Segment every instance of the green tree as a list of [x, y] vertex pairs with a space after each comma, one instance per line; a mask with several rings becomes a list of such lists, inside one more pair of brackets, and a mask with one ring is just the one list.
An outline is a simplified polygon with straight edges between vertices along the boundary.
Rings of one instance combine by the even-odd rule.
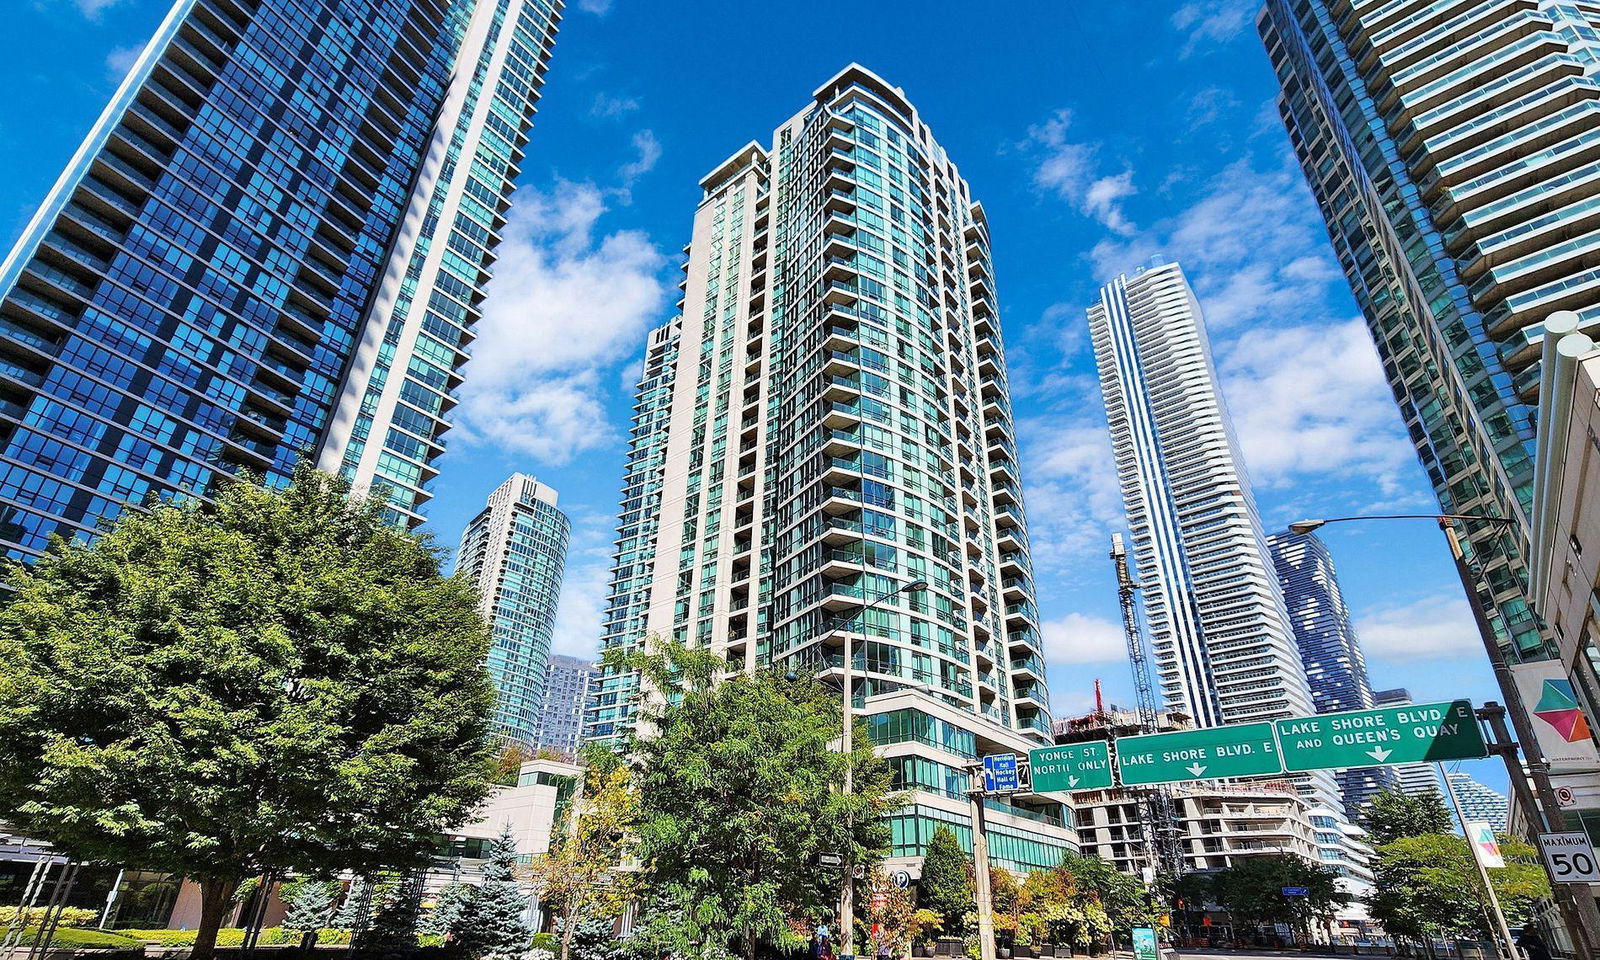
[[[1330, 916], [1334, 910], [1348, 902], [1348, 897], [1337, 889], [1335, 871], [1293, 856], [1275, 855], [1240, 859], [1232, 866], [1212, 876], [1211, 889], [1218, 903], [1224, 907], [1235, 924], [1247, 927], [1279, 923], [1286, 924], [1299, 935], [1307, 934], [1313, 920]], [[1303, 896], [1284, 896], [1284, 887], [1301, 887], [1308, 892]]]
[[1100, 940], [1112, 930], [1112, 923], [1097, 893], [1092, 889], [1079, 883], [1064, 863], [1053, 869], [1030, 872], [1022, 887], [1020, 897], [1023, 930], [1031, 940], [1070, 944], [1085, 948]]
[[335, 928], [354, 930], [364, 927], [371, 917], [373, 885], [368, 878], [357, 876], [350, 884], [346, 890], [344, 897], [333, 917], [332, 924]]
[[517, 852], [509, 822], [497, 838], [491, 842], [483, 868], [482, 881], [461, 904], [452, 933], [455, 941], [471, 957], [507, 958], [520, 956], [529, 946], [534, 931], [524, 918], [530, 903], [514, 876]]
[[[1422, 942], [1435, 937], [1490, 937], [1483, 911], [1481, 890], [1467, 840], [1454, 834], [1434, 833], [1419, 836], [1403, 837], [1379, 847], [1375, 871], [1375, 892], [1369, 902], [1371, 913], [1392, 935]], [[1487, 871], [1509, 924], [1514, 928], [1530, 921], [1536, 901], [1551, 894], [1547, 878], [1539, 863], [1537, 851], [1526, 843], [1502, 836], [1499, 844], [1507, 866]]]
[[331, 923], [341, 886], [337, 881], [304, 878], [282, 884], [279, 889], [279, 896], [287, 908], [281, 927], [308, 935], [308, 945], [315, 945], [317, 932]]
[[918, 890], [918, 905], [933, 912], [938, 917], [940, 929], [945, 933], [959, 935], [964, 929], [965, 916], [975, 908], [969, 860], [952, 829], [941, 824], [935, 830], [926, 848]]
[[420, 873], [414, 872], [403, 877], [390, 872], [380, 878], [373, 888], [373, 897], [378, 905], [369, 925], [353, 939], [352, 954], [364, 958], [398, 958], [411, 953], [417, 946], [417, 929], [421, 903], [422, 883]]
[[1134, 877], [1119, 871], [1109, 862], [1093, 855], [1081, 855], [1068, 851], [1063, 856], [1059, 866], [1072, 875], [1078, 888], [1092, 894], [1098, 899], [1114, 929], [1127, 930], [1134, 926], [1149, 925], [1151, 920], [1143, 885]]
[[609, 920], [621, 914], [631, 889], [631, 873], [620, 869], [632, 843], [639, 812], [638, 796], [632, 786], [630, 772], [613, 754], [605, 751], [586, 751], [589, 763], [582, 776], [582, 795], [568, 807], [565, 817], [554, 828], [550, 852], [533, 860], [531, 871], [540, 896], [560, 919], [562, 932], [560, 960], [570, 960], [572, 933], [579, 928], [581, 920], [593, 917]]
[[470, 884], [460, 883], [450, 883], [441, 888], [434, 898], [433, 906], [423, 917], [418, 925], [419, 932], [428, 935], [447, 936], [458, 928], [462, 911], [473, 893], [474, 888]]
[[1389, 788], [1374, 794], [1361, 809], [1360, 819], [1369, 836], [1369, 841], [1376, 847], [1404, 838], [1433, 834], [1446, 834], [1452, 831], [1452, 819], [1438, 791], [1426, 791], [1417, 795], [1409, 795], [1396, 788]]
[[[803, 944], [799, 922], [829, 915], [839, 893], [840, 874], [817, 864], [822, 853], [837, 852], [870, 869], [887, 852], [888, 832], [884, 817], [899, 801], [889, 793], [889, 766], [874, 754], [864, 725], [858, 723], [851, 755], [832, 750], [843, 718], [838, 696], [811, 679], [786, 679], [768, 671], [718, 680], [729, 664], [713, 652], [653, 639], [641, 654], [611, 660], [640, 671], [647, 686], [675, 692], [663, 707], [646, 710], [641, 735], [632, 745], [639, 801], [637, 856], [642, 863], [641, 880], [660, 902], [683, 910], [682, 951], [698, 956], [723, 945], [730, 932], [740, 952], [752, 959], [763, 944], [789, 949]], [[840, 790], [847, 766], [852, 770], [853, 791], [847, 795]]]
[[437, 550], [384, 522], [376, 501], [352, 501], [343, 482], [302, 466], [285, 490], [231, 481], [212, 502], [163, 503], [127, 513], [91, 544], [57, 541], [34, 566], [7, 572], [12, 598], [0, 611], [0, 818], [80, 860], [111, 862], [192, 877], [202, 890], [194, 958], [210, 957], [223, 915], [240, 880], [257, 874], [406, 866], [424, 859], [436, 835], [467, 815], [487, 794], [487, 729], [495, 697], [484, 663], [489, 639], [470, 585], [440, 576]]

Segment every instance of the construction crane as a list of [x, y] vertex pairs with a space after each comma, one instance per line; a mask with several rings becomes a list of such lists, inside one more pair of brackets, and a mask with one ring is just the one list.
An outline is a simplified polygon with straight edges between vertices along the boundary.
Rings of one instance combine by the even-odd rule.
[[[1125, 638], [1135, 686], [1137, 715], [1141, 732], [1147, 734], [1158, 732], [1158, 716], [1148, 657], [1137, 614], [1136, 593], [1140, 586], [1130, 575], [1126, 550], [1121, 533], [1113, 533], [1110, 555], [1116, 571]], [[1163, 873], [1174, 878], [1183, 872], [1184, 862], [1174, 800], [1169, 787], [1162, 785], [1138, 792], [1142, 795], [1138, 804], [1141, 832], [1146, 844], [1146, 862], [1152, 876]]]

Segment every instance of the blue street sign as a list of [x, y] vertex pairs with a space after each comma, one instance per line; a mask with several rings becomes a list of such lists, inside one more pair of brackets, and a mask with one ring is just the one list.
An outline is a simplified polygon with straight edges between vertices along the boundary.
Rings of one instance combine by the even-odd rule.
[[984, 793], [1014, 793], [1020, 790], [1017, 755], [1010, 753], [983, 756]]
[[1287, 886], [1282, 888], [1282, 894], [1287, 897], [1303, 897], [1308, 896], [1308, 888], [1302, 887], [1297, 887]]

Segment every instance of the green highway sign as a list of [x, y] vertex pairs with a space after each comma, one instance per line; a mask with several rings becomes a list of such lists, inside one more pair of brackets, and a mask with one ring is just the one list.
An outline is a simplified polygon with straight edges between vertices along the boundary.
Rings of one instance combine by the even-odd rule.
[[1375, 766], [1415, 762], [1431, 762], [1484, 757], [1488, 753], [1470, 702], [1463, 700], [1389, 708], [1342, 712], [1275, 721], [1285, 769], [1291, 772]]
[[1210, 779], [1279, 774], [1283, 769], [1272, 722], [1259, 722], [1168, 733], [1126, 737], [1117, 739], [1117, 764], [1123, 785], [1140, 785]]
[[1035, 792], [1086, 790], [1109, 788], [1113, 785], [1112, 767], [1107, 743], [1099, 740], [1081, 743], [1031, 749], [1029, 754], [1032, 788]]

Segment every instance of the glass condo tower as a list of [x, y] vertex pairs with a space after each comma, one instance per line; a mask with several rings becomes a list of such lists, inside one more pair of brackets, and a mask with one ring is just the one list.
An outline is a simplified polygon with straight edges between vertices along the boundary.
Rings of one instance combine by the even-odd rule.
[[280, 484], [302, 456], [349, 478], [358, 489], [383, 489], [396, 522], [418, 522], [494, 256], [559, 18], [560, 0], [177, 0], [0, 269], [0, 545], [13, 558], [37, 556], [53, 533], [72, 538], [152, 494], [207, 494], [221, 478], [246, 470]]
[[[687, 253], [679, 314], [650, 334], [639, 389], [604, 636], [606, 649], [629, 649], [655, 635], [711, 647], [726, 656], [730, 669], [811, 672], [837, 685], [850, 650], [853, 701], [912, 801], [894, 817], [892, 857], [913, 868], [939, 823], [970, 837], [962, 768], [981, 753], [1022, 750], [1050, 740], [1049, 706], [984, 211], [902, 90], [853, 65], [822, 85], [806, 107], [776, 130], [770, 148], [751, 142], [706, 175]], [[1043, 797], [998, 807], [991, 820], [994, 858], [1012, 868], [1052, 867], [1076, 839], [1059, 801]], [[589, 740], [614, 742], [631, 727], [639, 693], [637, 676], [605, 667], [595, 684], [585, 730]]]
[[480, 595], [480, 609], [493, 635], [487, 662], [499, 696], [494, 728], [503, 741], [532, 751], [539, 746], [546, 698], [551, 646], [570, 532], [570, 521], [557, 506], [558, 493], [535, 478], [515, 473], [489, 496], [486, 506], [467, 524], [457, 554], [457, 572], [474, 585]]

